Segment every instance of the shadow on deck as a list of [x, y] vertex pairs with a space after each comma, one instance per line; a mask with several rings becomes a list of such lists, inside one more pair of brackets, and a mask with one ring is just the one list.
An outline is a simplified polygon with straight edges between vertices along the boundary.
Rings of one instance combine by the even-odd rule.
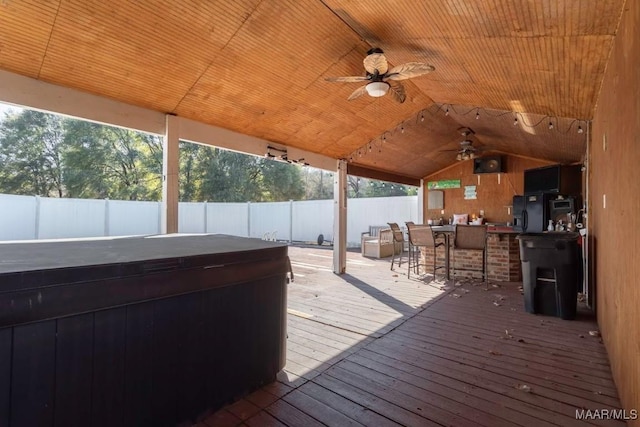
[[608, 420], [577, 420], [576, 411], [620, 408], [605, 349], [599, 337], [589, 333], [598, 329], [595, 320], [586, 312], [581, 312], [577, 320], [571, 321], [525, 313], [518, 282], [494, 284], [488, 292], [483, 285], [466, 282], [458, 286], [437, 281], [407, 279], [406, 264], [391, 272], [389, 260], [368, 259], [351, 252], [347, 254], [347, 275], [338, 276], [331, 273], [332, 252], [321, 248], [289, 247], [296, 281], [289, 285], [287, 363], [278, 380], [209, 416], [196, 426], [312, 426], [316, 425], [417, 426], [442, 425], [467, 426], [535, 426], [625, 425], [621, 422]]

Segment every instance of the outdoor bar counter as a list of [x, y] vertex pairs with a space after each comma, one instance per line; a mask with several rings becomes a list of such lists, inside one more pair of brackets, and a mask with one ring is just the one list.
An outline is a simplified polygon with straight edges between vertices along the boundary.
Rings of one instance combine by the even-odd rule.
[[[489, 280], [500, 281], [522, 281], [522, 274], [519, 249], [519, 244], [515, 237], [521, 232], [514, 231], [512, 227], [490, 225], [487, 229], [487, 276]], [[482, 258], [480, 251], [464, 250], [459, 250], [455, 257], [456, 265], [464, 264], [464, 268], [481, 269]], [[421, 263], [426, 266], [424, 271], [429, 272], [433, 269], [433, 248], [428, 248], [423, 250], [421, 254], [422, 258]], [[436, 250], [437, 265], [445, 265], [445, 252], [441, 247]], [[479, 273], [461, 270], [457, 270], [456, 277], [468, 277], [475, 275], [479, 277]], [[453, 226], [433, 226], [434, 231], [453, 232]], [[449, 251], [450, 257], [452, 252], [453, 238], [449, 242]], [[449, 268], [450, 276], [453, 271], [452, 262]]]
[[285, 361], [287, 275], [290, 269], [286, 245], [223, 235], [170, 235], [125, 238], [7, 243], [0, 244], [0, 426], [120, 426], [170, 426], [193, 421], [233, 399], [273, 380]]

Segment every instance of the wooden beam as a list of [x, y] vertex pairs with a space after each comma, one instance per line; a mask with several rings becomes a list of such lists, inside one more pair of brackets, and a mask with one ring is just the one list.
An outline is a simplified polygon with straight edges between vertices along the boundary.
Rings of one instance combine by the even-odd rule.
[[[115, 126], [165, 136], [165, 113], [143, 108], [76, 90], [52, 84], [6, 71], [0, 70], [0, 101], [26, 108], [58, 114], [111, 126]], [[176, 117], [180, 123], [180, 140], [211, 145], [243, 153], [262, 156], [266, 153], [268, 144], [287, 149], [290, 159], [302, 159], [311, 166], [327, 170], [335, 171], [335, 159], [303, 150], [235, 132], [188, 119]]]
[[419, 187], [420, 185], [420, 179], [406, 176], [384, 171], [369, 168], [349, 163], [347, 166], [347, 174], [349, 175], [378, 180], [397, 183]]
[[321, 169], [335, 171], [336, 169], [336, 159], [318, 154], [255, 137], [246, 135], [226, 129], [183, 118], [180, 118], [180, 140], [218, 147], [238, 152], [260, 156], [264, 156], [267, 152], [267, 147], [272, 146], [286, 151], [289, 159], [297, 160], [302, 159], [311, 166]]
[[27, 77], [0, 70], [0, 100], [18, 106], [73, 117], [103, 124], [141, 131], [158, 135], [164, 135], [165, 121], [163, 113], [139, 107], [76, 90], [55, 85]]

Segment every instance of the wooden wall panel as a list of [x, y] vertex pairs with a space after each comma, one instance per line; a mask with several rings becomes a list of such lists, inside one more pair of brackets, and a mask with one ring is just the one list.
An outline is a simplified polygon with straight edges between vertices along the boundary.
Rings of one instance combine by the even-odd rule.
[[[434, 181], [452, 179], [461, 179], [461, 189], [444, 189], [444, 216], [439, 210], [427, 209], [427, 194], [424, 198], [425, 202], [424, 208], [425, 219], [445, 217], [445, 220], [454, 214], [462, 214], [466, 213], [479, 215], [479, 210], [484, 210], [486, 221], [491, 222], [504, 222], [511, 221], [511, 216], [508, 209], [512, 204], [512, 199], [514, 195], [523, 193], [523, 170], [552, 164], [545, 161], [507, 155], [502, 155], [502, 161], [504, 173], [498, 174], [473, 174], [473, 161], [469, 160], [456, 163], [451, 167], [424, 178], [426, 186], [429, 181]], [[476, 185], [477, 195], [477, 200], [464, 200], [464, 186]], [[497, 181], [500, 174], [500, 182]]]
[[[640, 81], [637, 65], [640, 61], [640, 2], [627, 2], [603, 83], [593, 121], [590, 148], [590, 203], [589, 226], [595, 249], [594, 267], [598, 320], [604, 341], [609, 354], [613, 374], [623, 406], [627, 409], [640, 409], [640, 288], [638, 281], [640, 274], [640, 264], [637, 259], [640, 254], [640, 138], [640, 104], [638, 100]], [[629, 425], [640, 426], [640, 420], [634, 420]]]

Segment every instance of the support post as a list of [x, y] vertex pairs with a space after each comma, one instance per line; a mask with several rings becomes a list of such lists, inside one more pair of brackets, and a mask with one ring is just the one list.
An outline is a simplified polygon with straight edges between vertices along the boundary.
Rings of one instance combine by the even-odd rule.
[[346, 270], [347, 221], [347, 164], [345, 160], [337, 160], [337, 170], [334, 176], [334, 213], [333, 258], [333, 270], [335, 274], [344, 274]]
[[424, 180], [420, 178], [420, 186], [418, 190], [418, 200], [417, 213], [418, 217], [416, 222], [419, 224], [425, 224], [424, 214], [425, 208], [424, 204], [425, 198], [425, 194], [426, 190], [424, 184]]
[[161, 234], [178, 233], [178, 213], [179, 191], [178, 172], [179, 174], [179, 118], [172, 115], [166, 115], [166, 128], [165, 135], [163, 139], [163, 166], [162, 207]]

